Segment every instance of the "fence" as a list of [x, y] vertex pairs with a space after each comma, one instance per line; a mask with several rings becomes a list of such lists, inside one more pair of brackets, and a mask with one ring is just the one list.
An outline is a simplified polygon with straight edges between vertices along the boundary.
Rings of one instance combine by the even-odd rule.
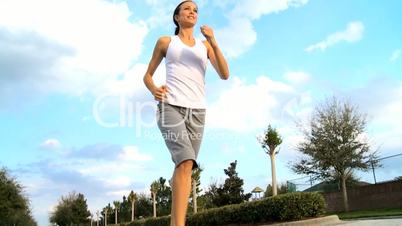
[[374, 167], [372, 166], [370, 170], [366, 172], [360, 172], [358, 173], [359, 177], [363, 178], [368, 182], [375, 184], [381, 182], [394, 181], [392, 180], [399, 179], [402, 175], [402, 153], [397, 154], [384, 157], [378, 159], [381, 166], [379, 167]]
[[314, 181], [311, 176], [305, 176], [303, 177], [297, 178], [289, 180], [286, 182], [288, 189], [288, 191], [303, 191], [317, 184], [317, 181]]
[[[354, 175], [356, 176], [359, 181], [365, 182], [369, 184], [375, 184], [383, 182], [387, 182], [396, 180], [402, 178], [402, 153], [397, 154], [383, 157], [378, 159], [380, 166], [375, 168], [374, 165], [367, 171], [363, 172], [364, 171], [356, 171]], [[287, 181], [288, 191], [304, 191], [309, 189], [317, 185], [323, 181], [313, 180], [311, 176], [306, 176], [298, 178], [292, 179]]]
[[[402, 180], [395, 180], [397, 181], [384, 182], [348, 189], [348, 202], [350, 211], [357, 210], [382, 209], [383, 208], [398, 208], [402, 207]], [[323, 194], [327, 204], [327, 212], [338, 212], [344, 210], [342, 192], [329, 192]]]

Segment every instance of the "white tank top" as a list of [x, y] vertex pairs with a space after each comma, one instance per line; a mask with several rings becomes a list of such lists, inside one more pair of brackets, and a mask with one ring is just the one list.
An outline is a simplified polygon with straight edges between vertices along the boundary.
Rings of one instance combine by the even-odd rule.
[[166, 83], [168, 90], [166, 102], [173, 105], [190, 108], [201, 109], [205, 109], [206, 105], [205, 96], [205, 74], [207, 63], [207, 49], [201, 40], [195, 38], [195, 45], [191, 47], [183, 43], [177, 35], [171, 37], [171, 40], [167, 50], [165, 61], [166, 67]]

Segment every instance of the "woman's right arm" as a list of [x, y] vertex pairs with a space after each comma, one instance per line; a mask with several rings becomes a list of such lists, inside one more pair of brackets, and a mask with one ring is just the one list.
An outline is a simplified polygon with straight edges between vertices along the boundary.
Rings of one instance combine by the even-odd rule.
[[166, 96], [166, 86], [156, 87], [155, 85], [152, 77], [153, 75], [163, 58], [166, 54], [167, 48], [170, 42], [170, 37], [164, 36], [166, 37], [163, 37], [159, 38], [155, 46], [152, 57], [150, 61], [146, 72], [143, 79], [144, 82], [149, 91], [151, 92], [155, 99], [155, 100], [162, 101]]

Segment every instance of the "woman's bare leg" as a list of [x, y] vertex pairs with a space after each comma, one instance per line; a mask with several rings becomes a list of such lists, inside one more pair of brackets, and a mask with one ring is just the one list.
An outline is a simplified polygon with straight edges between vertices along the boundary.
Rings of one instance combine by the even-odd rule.
[[177, 166], [174, 171], [172, 181], [172, 202], [171, 217], [171, 221], [170, 226], [185, 226], [185, 222], [187, 209], [188, 205], [188, 201], [191, 189], [191, 179], [193, 163], [193, 160], [186, 160]]

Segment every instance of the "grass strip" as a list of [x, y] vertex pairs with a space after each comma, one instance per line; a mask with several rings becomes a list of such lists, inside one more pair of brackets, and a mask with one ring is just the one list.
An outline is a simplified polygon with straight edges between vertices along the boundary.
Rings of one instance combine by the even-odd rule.
[[384, 209], [365, 210], [357, 211], [345, 212], [327, 213], [330, 214], [336, 214], [342, 220], [360, 218], [380, 217], [398, 216], [402, 216], [402, 208], [386, 208]]

